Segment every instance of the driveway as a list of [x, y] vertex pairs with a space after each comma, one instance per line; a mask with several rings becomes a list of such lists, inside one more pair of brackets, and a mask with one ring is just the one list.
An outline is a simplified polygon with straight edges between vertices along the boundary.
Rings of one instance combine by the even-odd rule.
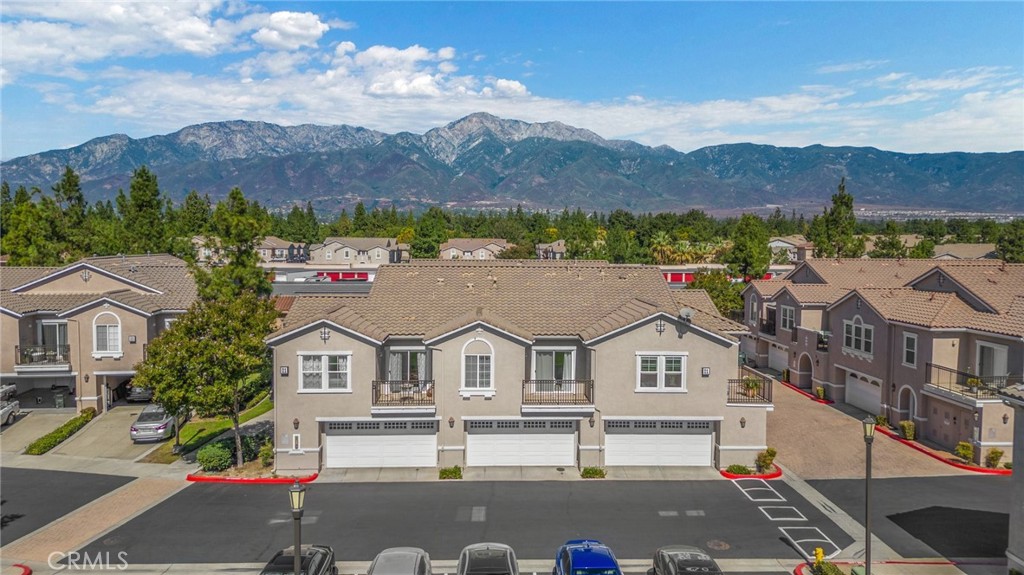
[[136, 444], [129, 438], [129, 430], [131, 425], [145, 406], [145, 404], [114, 407], [91, 422], [83, 429], [55, 449], [53, 453], [65, 455], [133, 460], [153, 449], [158, 443], [144, 443]]
[[[838, 407], [818, 403], [787, 387], [776, 383], [773, 401], [775, 409], [768, 414], [767, 428], [768, 445], [777, 448], [779, 462], [804, 479], [834, 479], [863, 478], [865, 471], [865, 446], [861, 421], [868, 414], [846, 405]], [[918, 476], [963, 475], [972, 473], [947, 465], [876, 432], [872, 447], [872, 477], [884, 478]]]
[[35, 411], [21, 413], [14, 424], [0, 428], [0, 451], [11, 453], [21, 453], [30, 443], [54, 430], [74, 417], [75, 413], [73, 409], [57, 410]]

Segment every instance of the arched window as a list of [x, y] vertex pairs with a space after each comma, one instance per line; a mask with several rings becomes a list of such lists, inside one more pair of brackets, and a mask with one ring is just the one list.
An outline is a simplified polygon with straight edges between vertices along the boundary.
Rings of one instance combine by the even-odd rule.
[[494, 355], [493, 346], [486, 340], [478, 337], [466, 342], [462, 349], [462, 382], [461, 391], [469, 392], [478, 391], [494, 391], [493, 374], [493, 359]]
[[94, 346], [94, 354], [99, 355], [113, 356], [121, 354], [121, 338], [120, 319], [113, 312], [104, 312], [97, 315], [93, 320]]

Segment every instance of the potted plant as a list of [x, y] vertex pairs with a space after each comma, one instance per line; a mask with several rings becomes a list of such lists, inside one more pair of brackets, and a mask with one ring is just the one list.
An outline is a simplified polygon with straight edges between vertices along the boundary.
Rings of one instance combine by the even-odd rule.
[[976, 377], [970, 377], [966, 379], [965, 383], [968, 388], [973, 391], [978, 389], [981, 385], [981, 380]]
[[761, 387], [762, 383], [758, 378], [750, 376], [745, 376], [742, 380], [746, 395], [752, 398], [757, 396], [757, 394]]

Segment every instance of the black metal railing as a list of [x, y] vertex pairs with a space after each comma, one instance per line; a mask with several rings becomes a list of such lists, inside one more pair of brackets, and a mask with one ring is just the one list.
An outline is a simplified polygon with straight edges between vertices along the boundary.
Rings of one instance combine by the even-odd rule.
[[17, 365], [45, 366], [48, 365], [66, 365], [70, 363], [70, 345], [67, 344], [63, 345], [29, 345], [25, 346], [15, 345], [15, 357]]
[[817, 339], [816, 350], [826, 352], [829, 350], [830, 335], [822, 333], [817, 333]]
[[392, 406], [396, 407], [413, 406], [431, 406], [435, 405], [434, 394], [434, 380], [373, 380], [372, 385], [372, 406]]
[[593, 380], [523, 380], [523, 395], [522, 400], [524, 405], [593, 405]]
[[772, 387], [773, 381], [768, 378], [753, 376], [746, 376], [740, 379], [732, 379], [728, 380], [728, 392], [727, 403], [754, 404], [768, 404], [772, 403]]
[[759, 331], [762, 333], [774, 336], [776, 333], [776, 321], [760, 321], [759, 324]]
[[980, 376], [943, 366], [930, 363], [926, 363], [926, 383], [947, 391], [975, 399], [993, 399], [998, 397], [998, 390], [1010, 385], [1021, 384], [1024, 378], [1015, 375], [995, 376]]

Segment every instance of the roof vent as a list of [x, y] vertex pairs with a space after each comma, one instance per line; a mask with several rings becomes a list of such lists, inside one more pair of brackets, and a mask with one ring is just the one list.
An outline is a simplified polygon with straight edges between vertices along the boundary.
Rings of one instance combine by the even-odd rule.
[[691, 322], [694, 312], [694, 310], [688, 307], [683, 307], [680, 312], [680, 316], [683, 320], [687, 322]]

